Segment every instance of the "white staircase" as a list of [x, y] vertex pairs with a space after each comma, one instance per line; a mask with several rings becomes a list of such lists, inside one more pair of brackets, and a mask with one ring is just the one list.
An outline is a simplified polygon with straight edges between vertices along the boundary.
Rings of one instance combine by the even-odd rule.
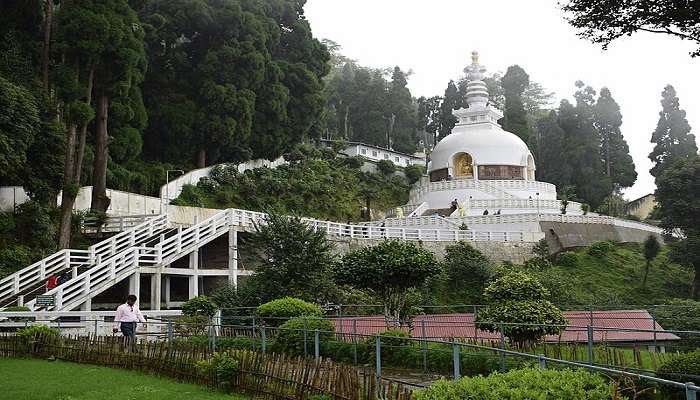
[[[148, 219], [132, 228], [115, 235], [92, 246], [87, 250], [81, 250], [65, 249], [51, 255], [0, 280], [0, 309], [16, 304], [17, 296], [26, 294], [29, 289], [42, 290], [44, 282], [49, 276], [71, 271], [73, 279], [79, 274], [79, 268], [101, 263], [102, 261], [131, 248], [164, 229], [167, 224], [167, 216], [159, 215]], [[33, 290], [28, 294], [35, 294]]]

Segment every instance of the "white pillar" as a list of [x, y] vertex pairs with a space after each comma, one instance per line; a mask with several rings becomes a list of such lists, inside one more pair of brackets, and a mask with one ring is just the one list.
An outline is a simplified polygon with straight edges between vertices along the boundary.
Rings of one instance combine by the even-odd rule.
[[157, 272], [151, 276], [151, 305], [150, 310], [161, 310], [161, 272]]
[[140, 272], [137, 270], [130, 276], [129, 281], [129, 293], [127, 294], [133, 294], [138, 297], [137, 298], [137, 302], [139, 298], [140, 300]]
[[189, 264], [191, 270], [192, 268], [192, 274], [189, 278], [189, 298], [197, 297], [199, 294], [199, 277], [198, 271], [199, 253], [198, 249], [190, 253]]
[[[91, 298], [87, 298], [83, 304], [81, 304], [81, 308], [80, 306], [81, 311], [92, 311], [91, 308]], [[82, 321], [85, 318], [81, 318]]]
[[171, 276], [167, 275], [164, 277], [165, 289], [165, 305], [166, 309], [170, 309], [171, 291]]
[[229, 238], [228, 261], [228, 276], [229, 284], [237, 288], [238, 274], [238, 241], [237, 230], [233, 225], [229, 229]]

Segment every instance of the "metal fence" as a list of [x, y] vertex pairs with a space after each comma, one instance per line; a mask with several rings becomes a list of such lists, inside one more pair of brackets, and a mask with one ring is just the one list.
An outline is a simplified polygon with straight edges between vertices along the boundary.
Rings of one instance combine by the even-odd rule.
[[[584, 325], [568, 325], [559, 327], [582, 332], [581, 340], [570, 342], [559, 340], [524, 346], [517, 346], [509, 342], [505, 333], [509, 328], [528, 324], [499, 324], [499, 329], [486, 335], [460, 338], [430, 337], [425, 327], [413, 328], [409, 335], [398, 337], [386, 332], [386, 321], [371, 326], [377, 329], [377, 333], [360, 330], [361, 321], [376, 323], [376, 319], [355, 319], [354, 328], [341, 324], [334, 318], [323, 320], [326, 325], [318, 325], [318, 320], [309, 319], [301, 328], [281, 327], [283, 320], [265, 319], [242, 315], [222, 317], [219, 313], [213, 319], [196, 321], [180, 319], [176, 312], [153, 312], [146, 328], [140, 328], [138, 335], [149, 340], [189, 341], [208, 345], [212, 351], [225, 348], [249, 349], [264, 352], [280, 352], [317, 358], [322, 357], [350, 364], [374, 366], [378, 378], [387, 377], [406, 384], [420, 386], [424, 380], [431, 380], [438, 376], [449, 376], [456, 379], [464, 375], [486, 374], [492, 371], [504, 371], [525, 366], [538, 366], [542, 368], [581, 368], [610, 375], [644, 381], [686, 394], [686, 399], [696, 399], [700, 388], [693, 383], [700, 381], [700, 376], [678, 374], [657, 376], [654, 371], [657, 365], [665, 360], [670, 354], [644, 349], [634, 343], [609, 340], [619, 333], [656, 336], [659, 343], [661, 334], [700, 340], [700, 331], [665, 331]], [[83, 313], [56, 313], [61, 315], [22, 313], [3, 313], [7, 320], [0, 322], [0, 330], [6, 331], [36, 324], [44, 324], [60, 329], [63, 334], [111, 335], [112, 322], [106, 313], [95, 318]], [[422, 372], [420, 380], [397, 373], [397, 369]], [[443, 321], [442, 326], [470, 328], [462, 324]], [[480, 331], [472, 324], [471, 329], [476, 332]], [[336, 328], [327, 329], [330, 323]]]

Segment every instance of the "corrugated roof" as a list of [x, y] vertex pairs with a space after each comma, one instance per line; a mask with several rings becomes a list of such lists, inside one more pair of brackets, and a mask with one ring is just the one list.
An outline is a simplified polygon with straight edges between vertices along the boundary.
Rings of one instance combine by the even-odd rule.
[[[593, 339], [595, 343], [608, 342], [654, 342], [653, 320], [650, 314], [645, 310], [617, 310], [613, 311], [563, 311], [570, 325], [562, 332], [561, 337], [553, 335], [545, 337], [545, 341], [555, 342], [559, 341], [571, 343], [578, 342], [587, 342], [587, 326], [591, 324], [593, 328]], [[474, 323], [474, 315], [470, 313], [446, 314], [419, 315], [414, 318], [412, 336], [418, 338], [423, 337], [437, 339], [464, 338], [482, 340], [499, 340], [499, 334], [476, 329]], [[387, 331], [383, 316], [370, 316], [368, 317], [346, 317], [334, 319], [335, 328], [337, 333], [355, 333], [363, 335], [372, 335]], [[656, 322], [656, 341], [680, 340], [678, 336], [664, 331], [663, 327]]]

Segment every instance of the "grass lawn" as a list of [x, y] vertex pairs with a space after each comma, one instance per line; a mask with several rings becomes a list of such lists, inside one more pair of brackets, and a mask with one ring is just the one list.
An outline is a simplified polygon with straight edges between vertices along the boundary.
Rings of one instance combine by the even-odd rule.
[[204, 386], [179, 383], [175, 381], [142, 374], [137, 372], [57, 361], [52, 362], [41, 360], [0, 358], [0, 399], [41, 400], [158, 400], [162, 399], [173, 400], [242, 400], [246, 398], [240, 395], [229, 395], [210, 391]]

